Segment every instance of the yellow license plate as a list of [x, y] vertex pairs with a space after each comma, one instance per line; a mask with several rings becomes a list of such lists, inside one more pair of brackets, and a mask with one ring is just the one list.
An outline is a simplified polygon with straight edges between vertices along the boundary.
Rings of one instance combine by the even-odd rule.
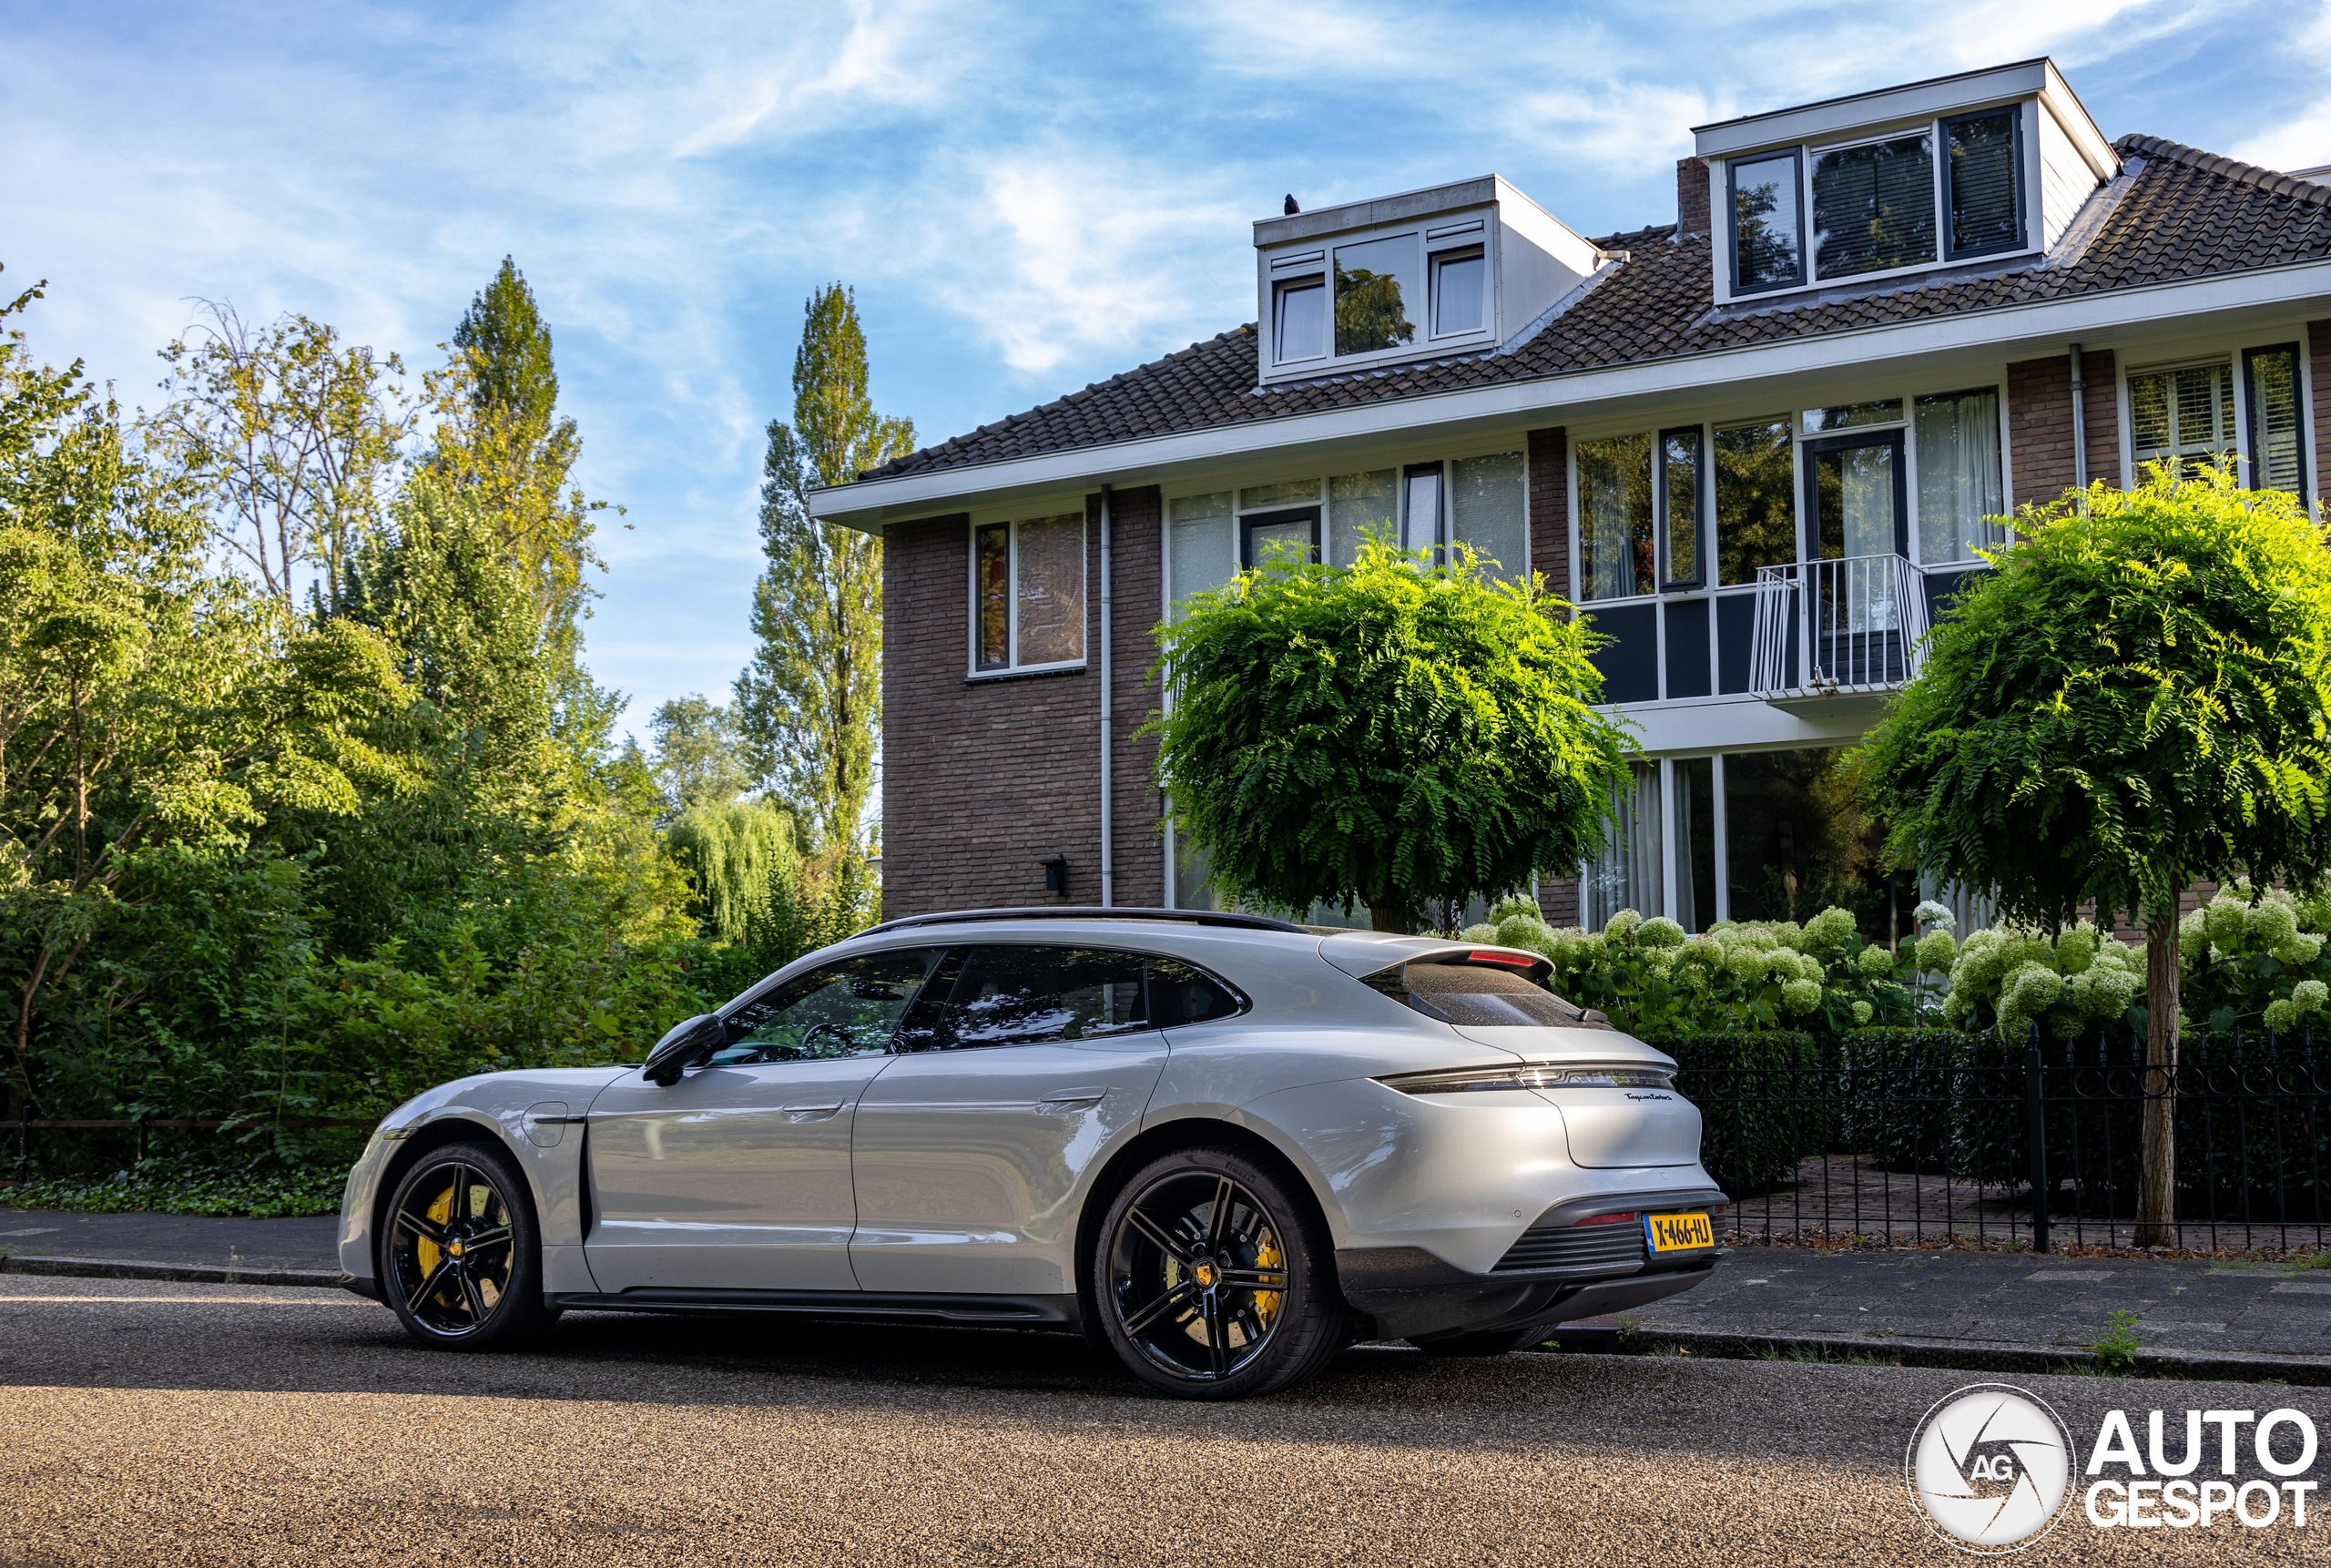
[[1709, 1216], [1704, 1213], [1646, 1216], [1645, 1222], [1650, 1250], [1654, 1254], [1686, 1250], [1713, 1248], [1715, 1244]]

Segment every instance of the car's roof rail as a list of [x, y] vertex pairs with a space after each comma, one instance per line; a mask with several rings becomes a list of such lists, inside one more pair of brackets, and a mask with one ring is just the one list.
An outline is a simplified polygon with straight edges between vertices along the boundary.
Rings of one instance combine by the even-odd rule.
[[1032, 906], [941, 912], [897, 919], [879, 924], [860, 934], [869, 935], [902, 929], [938, 924], [1028, 920], [1158, 921], [1309, 935], [1302, 926], [1263, 916], [1233, 912], [1116, 906]]

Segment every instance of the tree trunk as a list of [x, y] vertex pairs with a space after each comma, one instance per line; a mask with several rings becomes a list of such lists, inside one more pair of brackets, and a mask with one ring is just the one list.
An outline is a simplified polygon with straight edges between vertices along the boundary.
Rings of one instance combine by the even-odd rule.
[[2173, 891], [2165, 906], [2149, 911], [2147, 928], [2147, 991], [2148, 1032], [2142, 1127], [2142, 1176], [2135, 1244], [2141, 1247], [2175, 1247], [2174, 1070], [2177, 1063], [2180, 974], [2177, 894]]
[[1409, 934], [1410, 925], [1405, 912], [1400, 906], [1388, 902], [1379, 902], [1372, 899], [1369, 902], [1372, 929], [1377, 932]]

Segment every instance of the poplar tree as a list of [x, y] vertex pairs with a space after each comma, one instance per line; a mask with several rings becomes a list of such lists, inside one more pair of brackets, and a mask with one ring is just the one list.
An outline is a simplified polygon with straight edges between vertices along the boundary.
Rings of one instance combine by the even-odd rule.
[[914, 448], [912, 422], [877, 414], [868, 392], [868, 351], [850, 290], [834, 282], [809, 299], [793, 373], [793, 420], [769, 425], [759, 524], [767, 565], [756, 586], [751, 623], [759, 647], [736, 684], [736, 714], [751, 765], [765, 789], [795, 808], [823, 850], [855, 849], [879, 748], [881, 638], [881, 544], [872, 535], [813, 520], [807, 507], [811, 489], [844, 484]]

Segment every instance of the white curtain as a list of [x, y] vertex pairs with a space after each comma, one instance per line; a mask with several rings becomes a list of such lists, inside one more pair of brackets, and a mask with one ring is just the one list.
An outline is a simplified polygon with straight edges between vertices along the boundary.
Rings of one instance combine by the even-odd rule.
[[1993, 390], [1922, 397], [1915, 401], [1920, 561], [1927, 565], [1974, 561], [1976, 547], [1990, 547], [1999, 540], [1996, 526], [1986, 520], [2004, 512], [1997, 393]]
[[1452, 492], [1453, 537], [1471, 545], [1482, 559], [1484, 569], [1496, 576], [1517, 581], [1525, 578], [1530, 569], [1523, 454], [1517, 452], [1455, 461]]
[[1362, 541], [1372, 532], [1398, 545], [1396, 513], [1397, 470], [1387, 469], [1330, 477], [1328, 484], [1328, 556], [1330, 565], [1349, 567], [1357, 562]]
[[1603, 855], [1587, 868], [1581, 885], [1583, 923], [1590, 930], [1599, 930], [1621, 909], [1634, 909], [1647, 918], [1664, 912], [1660, 786], [1658, 766], [1651, 762], [1634, 763], [1631, 783], [1613, 793], [1615, 819]]
[[1237, 557], [1230, 493], [1176, 498], [1171, 504], [1169, 582], [1176, 610], [1195, 593], [1219, 586], [1237, 573]]

